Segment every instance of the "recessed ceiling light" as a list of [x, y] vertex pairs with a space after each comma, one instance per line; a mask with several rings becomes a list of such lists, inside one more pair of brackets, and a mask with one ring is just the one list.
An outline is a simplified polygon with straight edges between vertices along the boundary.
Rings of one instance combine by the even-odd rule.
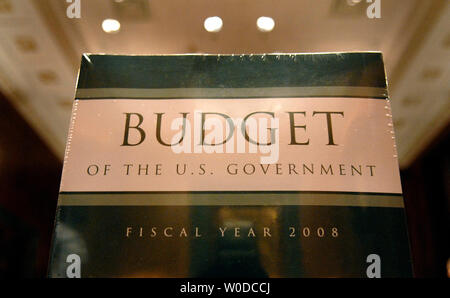
[[257, 19], [257, 24], [258, 30], [262, 31], [263, 32], [268, 32], [272, 31], [275, 25], [275, 23], [273, 19], [269, 17], [262, 16]]
[[347, 0], [347, 4], [351, 6], [353, 6], [360, 3], [362, 0]]
[[102, 23], [102, 28], [104, 32], [109, 33], [114, 33], [119, 31], [121, 26], [119, 21], [118, 21], [114, 19], [105, 19]]
[[215, 17], [209, 17], [205, 19], [204, 23], [204, 27], [206, 31], [211, 32], [218, 32], [222, 29], [223, 25], [223, 22], [221, 18], [217, 16], [213, 16]]

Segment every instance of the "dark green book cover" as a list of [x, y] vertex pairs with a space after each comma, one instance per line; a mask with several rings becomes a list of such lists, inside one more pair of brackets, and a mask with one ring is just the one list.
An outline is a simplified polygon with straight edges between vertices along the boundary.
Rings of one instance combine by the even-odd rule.
[[235, 55], [173, 55], [143, 56], [83, 55], [66, 148], [49, 269], [49, 277], [411, 277], [412, 270], [395, 141], [383, 62], [381, 52], [354, 53]]

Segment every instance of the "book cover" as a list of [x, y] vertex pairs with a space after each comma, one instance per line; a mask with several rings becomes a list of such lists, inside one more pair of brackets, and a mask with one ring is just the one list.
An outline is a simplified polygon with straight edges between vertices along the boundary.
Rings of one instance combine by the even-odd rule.
[[49, 277], [408, 277], [412, 275], [411, 261], [393, 126], [382, 55], [377, 52], [352, 53], [233, 55], [161, 55], [149, 56], [83, 55], [66, 148], [49, 268]]

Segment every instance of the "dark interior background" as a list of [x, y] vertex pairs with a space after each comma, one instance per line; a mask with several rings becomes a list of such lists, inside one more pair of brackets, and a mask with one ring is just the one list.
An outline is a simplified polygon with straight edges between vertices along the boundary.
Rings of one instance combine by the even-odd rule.
[[[0, 94], [0, 244], [0, 277], [45, 277], [46, 273], [62, 165], [45, 144], [2, 94]], [[448, 216], [450, 212], [450, 192], [449, 127], [447, 127], [427, 150], [408, 169], [401, 171], [415, 275], [419, 277], [446, 277], [447, 273], [446, 265], [450, 250], [449, 244], [450, 224]]]
[[44, 277], [46, 273], [54, 219], [56, 207], [62, 163], [58, 160], [25, 120], [21, 117], [4, 96], [0, 93], [0, 278], [9, 277]]
[[449, 238], [450, 234], [450, 222], [449, 218], [450, 210], [450, 161], [449, 154], [450, 150], [449, 125], [444, 130], [421, 156], [412, 163], [410, 167], [401, 172], [402, 186], [404, 195], [413, 261], [416, 277], [444, 277], [448, 276], [446, 264], [450, 256]]

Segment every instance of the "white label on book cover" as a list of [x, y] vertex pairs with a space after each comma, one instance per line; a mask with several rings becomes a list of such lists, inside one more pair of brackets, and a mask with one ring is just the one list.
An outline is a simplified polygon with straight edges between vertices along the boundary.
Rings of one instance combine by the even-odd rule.
[[309, 191], [322, 191], [402, 193], [388, 101], [381, 99], [359, 98], [262, 98], [234, 99], [119, 99], [79, 100], [75, 102], [60, 191]]

